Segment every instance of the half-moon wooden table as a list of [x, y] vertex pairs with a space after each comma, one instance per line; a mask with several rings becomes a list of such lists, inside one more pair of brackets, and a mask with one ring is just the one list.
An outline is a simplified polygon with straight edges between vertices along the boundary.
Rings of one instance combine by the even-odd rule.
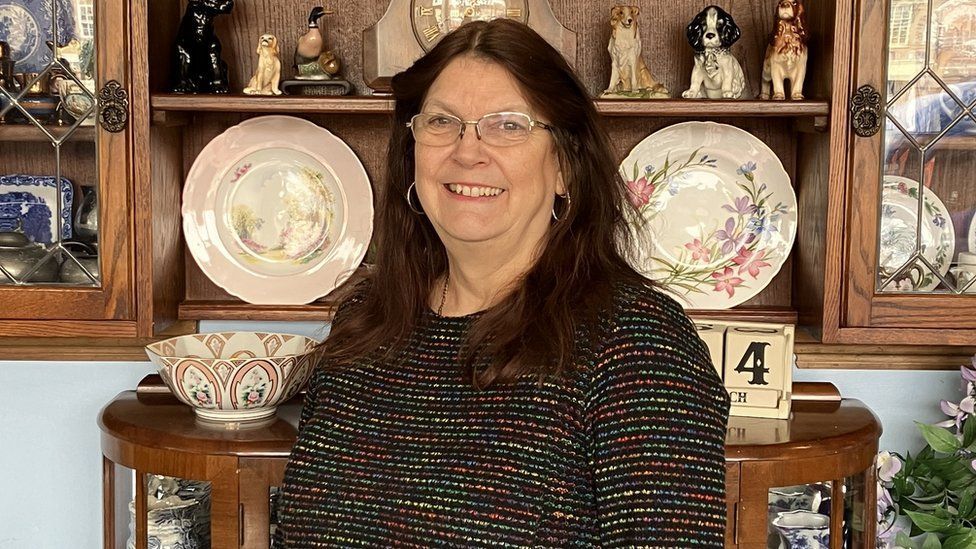
[[[144, 549], [147, 544], [147, 476], [152, 474], [210, 482], [210, 530], [213, 548], [268, 548], [271, 513], [269, 499], [273, 487], [280, 484], [289, 452], [296, 438], [301, 399], [294, 399], [279, 408], [278, 416], [260, 425], [233, 424], [214, 426], [198, 422], [190, 408], [176, 401], [168, 392], [156, 391], [145, 392], [125, 391], [102, 409], [99, 419], [104, 475], [104, 547], [124, 549], [129, 535], [129, 501], [135, 501], [134, 537], [136, 549]], [[881, 428], [876, 416], [858, 400], [794, 402], [790, 421], [730, 417], [726, 448], [728, 519], [726, 548], [766, 549], [770, 541], [768, 501], [770, 488], [831, 481], [831, 548], [842, 548], [842, 519], [846, 511], [850, 534], [848, 548], [873, 549], [875, 532], [875, 489], [874, 464]]]

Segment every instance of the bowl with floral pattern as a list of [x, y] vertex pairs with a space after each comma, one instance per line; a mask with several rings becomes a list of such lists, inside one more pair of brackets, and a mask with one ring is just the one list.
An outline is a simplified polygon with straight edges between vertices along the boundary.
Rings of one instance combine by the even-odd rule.
[[146, 347], [148, 356], [171, 391], [179, 400], [192, 407], [198, 417], [211, 421], [238, 422], [261, 420], [273, 416], [277, 406], [294, 396], [308, 380], [314, 367], [318, 341], [305, 336], [264, 332], [220, 332], [179, 336], [154, 343]]

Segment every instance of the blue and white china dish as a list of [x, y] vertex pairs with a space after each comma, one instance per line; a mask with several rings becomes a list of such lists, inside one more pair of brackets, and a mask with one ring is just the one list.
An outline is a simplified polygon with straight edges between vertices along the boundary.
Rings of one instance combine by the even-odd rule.
[[69, 0], [0, 0], [0, 40], [8, 42], [18, 72], [27, 73], [39, 73], [52, 61], [52, 52], [45, 46], [45, 41], [54, 40], [53, 32], [54, 2], [57, 2], [58, 37], [57, 42], [64, 45], [74, 36], [75, 30], [73, 3]]
[[829, 517], [815, 512], [803, 510], [783, 512], [778, 513], [772, 524], [782, 537], [780, 549], [829, 549]]
[[16, 230], [25, 234], [32, 242], [48, 244], [61, 239], [68, 239], [72, 237], [71, 215], [73, 196], [73, 185], [67, 178], [62, 177], [60, 184], [61, 203], [60, 208], [61, 225], [60, 238], [57, 238], [56, 215], [58, 208], [58, 187], [53, 176], [37, 176], [17, 174], [0, 175], [0, 231]]

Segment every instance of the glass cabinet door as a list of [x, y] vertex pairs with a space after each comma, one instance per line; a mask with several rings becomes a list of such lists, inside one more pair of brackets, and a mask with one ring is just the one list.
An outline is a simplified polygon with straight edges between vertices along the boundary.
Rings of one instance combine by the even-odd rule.
[[851, 199], [847, 321], [851, 326], [880, 327], [974, 329], [976, 323], [976, 167], [976, 0], [868, 0], [860, 5], [856, 66], [851, 103], [851, 159], [848, 176]]
[[[152, 548], [211, 549], [211, 486], [209, 482], [184, 479], [162, 475], [145, 474], [146, 487], [146, 547]], [[130, 536], [126, 541], [126, 549], [139, 549], [142, 545], [137, 540], [137, 530], [141, 530], [141, 525], [136, 524], [143, 519], [136, 516], [135, 501], [129, 501], [130, 515]]]
[[132, 318], [130, 229], [132, 213], [128, 150], [125, 33], [128, 9], [123, 0], [42, 0], [27, 2], [15, 1], [0, 5], [0, 171], [0, 319], [128, 319]]
[[973, 110], [976, 100], [976, 0], [891, 0], [885, 97], [887, 114], [884, 126], [877, 290], [881, 292], [914, 293], [976, 293], [976, 223], [973, 216], [976, 200], [976, 126]]

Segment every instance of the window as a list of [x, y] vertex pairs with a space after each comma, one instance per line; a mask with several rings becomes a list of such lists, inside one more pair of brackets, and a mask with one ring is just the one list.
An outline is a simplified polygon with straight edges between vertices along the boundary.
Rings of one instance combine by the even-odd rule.
[[890, 30], [890, 45], [906, 45], [909, 43], [911, 23], [913, 12], [913, 6], [910, 4], [902, 4], [893, 6]]

